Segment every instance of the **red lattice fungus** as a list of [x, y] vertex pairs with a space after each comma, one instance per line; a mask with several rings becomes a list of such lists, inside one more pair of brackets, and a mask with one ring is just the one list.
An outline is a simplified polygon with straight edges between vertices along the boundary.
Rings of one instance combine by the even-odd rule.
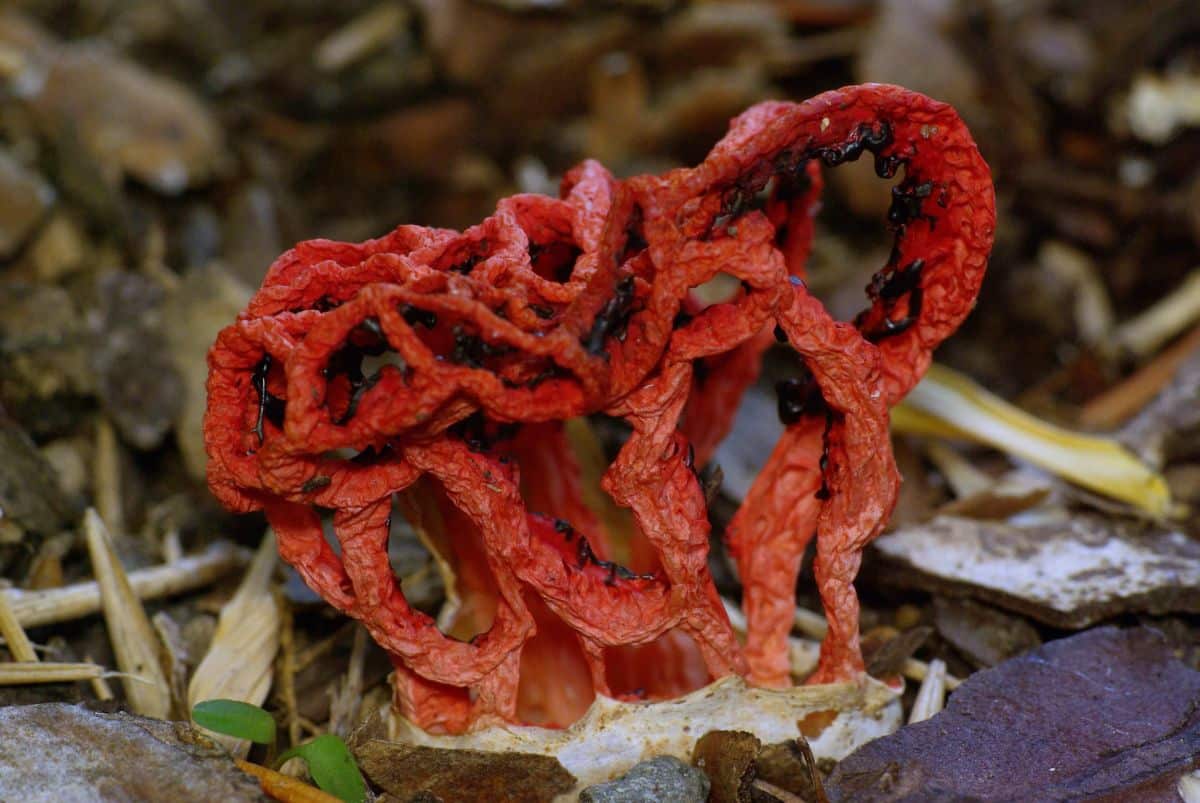
[[[743, 113], [700, 166], [619, 181], [593, 161], [569, 171], [559, 199], [523, 194], [502, 200], [493, 216], [465, 232], [406, 226], [364, 244], [306, 241], [280, 257], [239, 319], [221, 333], [211, 352], [205, 427], [211, 490], [233, 511], [264, 510], [278, 537], [281, 554], [327, 602], [363, 623], [394, 660], [396, 703], [418, 725], [450, 731], [497, 721], [565, 725], [580, 715], [595, 694], [651, 698], [675, 695], [732, 672], [766, 687], [790, 683], [786, 646], [801, 555], [811, 534], [817, 534], [815, 571], [830, 628], [813, 682], [846, 680], [862, 674], [854, 580], [864, 546], [881, 530], [895, 501], [898, 479], [888, 439], [888, 412], [925, 372], [933, 349], [958, 326], [974, 304], [993, 238], [994, 200], [988, 169], [952, 108], [895, 86], [867, 85], [832, 91], [800, 104], [766, 102]], [[896, 238], [891, 258], [866, 289], [871, 306], [852, 323], [836, 322], [804, 286], [803, 275], [821, 183], [819, 167], [856, 159], [867, 151], [884, 178], [903, 170], [888, 217]], [[756, 379], [762, 354], [776, 338], [791, 345], [805, 365], [804, 375], [779, 385], [779, 411], [787, 428], [728, 530], [742, 585], [749, 632], [743, 646], [735, 637], [707, 569], [709, 524], [698, 471], [730, 428], [741, 395]], [[400, 510], [457, 573], [458, 614], [439, 624], [408, 605], [389, 564], [387, 546], [394, 508]], [[604, 516], [591, 504], [566, 421], [595, 413], [621, 421], [630, 434], [599, 484], [614, 504]], [[702, 305], [691, 290], [722, 273], [738, 279], [738, 289], [721, 303]], [[325, 540], [322, 511], [330, 511], [341, 556]]]

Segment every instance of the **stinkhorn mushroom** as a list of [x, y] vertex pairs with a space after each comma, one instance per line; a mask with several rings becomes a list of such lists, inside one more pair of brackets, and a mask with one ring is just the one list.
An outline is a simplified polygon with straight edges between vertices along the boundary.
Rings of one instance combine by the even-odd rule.
[[[992, 242], [995, 203], [988, 168], [952, 107], [898, 87], [867, 84], [829, 92], [802, 103], [760, 103], [734, 120], [728, 134], [698, 167], [619, 180], [590, 160], [567, 172], [559, 198], [520, 194], [500, 201], [494, 216], [463, 232], [407, 226], [362, 244], [304, 241], [278, 259], [238, 321], [221, 332], [210, 354], [209, 405], [204, 427], [212, 492], [233, 511], [264, 510], [285, 558], [328, 603], [360, 621], [393, 659], [395, 699], [403, 714], [423, 727], [454, 732], [488, 722], [570, 723], [597, 693], [628, 698], [669, 697], [733, 672], [767, 687], [789, 684], [787, 645], [799, 565], [806, 542], [816, 533], [816, 577], [829, 625], [814, 683], [854, 679], [864, 671], [858, 643], [858, 603], [853, 584], [864, 546], [881, 530], [893, 506], [899, 482], [888, 438], [888, 412], [926, 371], [932, 349], [958, 326], [975, 302]], [[904, 171], [887, 218], [896, 235], [892, 256], [867, 288], [870, 305], [852, 324], [834, 320], [802, 281], [820, 188], [820, 168], [856, 159], [866, 151], [882, 178]], [[790, 344], [804, 364], [803, 375], [779, 384], [779, 411], [787, 429], [728, 529], [749, 626], [744, 644], [735, 636], [707, 568], [709, 525], [699, 470], [727, 431], [743, 391], [756, 380], [762, 353], [776, 340]], [[394, 508], [429, 533], [458, 574], [459, 616], [443, 632], [432, 617], [410, 608], [389, 563], [387, 548]], [[597, 413], [623, 421], [630, 434], [600, 483], [613, 502], [632, 513], [632, 542], [588, 503], [564, 422]], [[693, 291], [721, 273], [739, 280], [731, 297], [705, 306]], [[341, 550], [325, 539], [329, 519]]]

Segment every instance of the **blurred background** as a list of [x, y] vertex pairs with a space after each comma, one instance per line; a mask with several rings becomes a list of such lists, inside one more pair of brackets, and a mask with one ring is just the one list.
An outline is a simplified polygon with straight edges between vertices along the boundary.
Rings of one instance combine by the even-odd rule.
[[[1200, 225], [1200, 5], [1192, 0], [1056, 2], [1049, 0], [769, 0], [762, 2], [504, 0], [9, 0], [0, 16], [0, 455], [0, 572], [24, 588], [50, 587], [89, 573], [75, 528], [84, 505], [97, 504], [119, 541], [132, 566], [158, 559], [166, 532], [192, 550], [220, 529], [257, 544], [262, 522], [223, 514], [204, 489], [201, 432], [207, 347], [240, 310], [276, 255], [305, 237], [365, 240], [404, 222], [464, 228], [487, 216], [498, 198], [519, 191], [554, 193], [563, 170], [584, 157], [599, 158], [620, 176], [700, 161], [734, 115], [763, 98], [800, 99], [846, 84], [875, 80], [901, 84], [953, 104], [968, 123], [995, 175], [1000, 215], [992, 265], [976, 311], [937, 358], [1045, 418], [1080, 428], [1113, 428], [1140, 405], [1097, 409], [1097, 400], [1144, 366], [1198, 349]], [[867, 161], [831, 171], [811, 271], [813, 288], [846, 319], [864, 304], [863, 287], [887, 258], [889, 188]], [[1175, 312], [1146, 329], [1142, 315], [1165, 300]]]
[[[11, 319], [10, 304], [27, 292], [52, 310], [34, 315], [39, 325], [133, 326], [108, 314], [134, 297], [147, 319], [171, 299], [173, 284], [256, 286], [273, 258], [297, 240], [316, 236], [361, 241], [405, 222], [465, 228], [488, 214], [497, 198], [515, 191], [554, 192], [562, 171], [585, 156], [597, 157], [621, 175], [693, 163], [720, 137], [731, 115], [764, 98], [800, 99], [848, 83], [882, 80], [907, 86], [953, 104], [967, 120], [996, 176], [1001, 212], [997, 248], [978, 313], [943, 356], [1006, 395], [1024, 393], [1038, 407], [1085, 402], [1129, 364], [1106, 339], [1113, 324], [1133, 315], [1183, 280], [1195, 263], [1200, 216], [1200, 7], [1191, 2], [1099, 2], [899, 0], [790, 0], [686, 3], [669, 0], [423, 0], [372, 2], [218, 0], [10, 0], [0, 27], [0, 276], [37, 288], [0, 293], [0, 314]], [[63, 409], [63, 399], [112, 409], [123, 438], [139, 451], [157, 448], [178, 414], [187, 378], [111, 387], [111, 367], [171, 372], [161, 320], [144, 320], [153, 337], [136, 337], [138, 360], [107, 353], [48, 392], [5, 379], [0, 401], [41, 439], [63, 433], [79, 406]], [[813, 272], [817, 286], [841, 314], [857, 309], [866, 277], [885, 261], [887, 188], [863, 163], [833, 171]], [[1021, 360], [995, 359], [1013, 349]], [[25, 327], [0, 319], [8, 332]]]

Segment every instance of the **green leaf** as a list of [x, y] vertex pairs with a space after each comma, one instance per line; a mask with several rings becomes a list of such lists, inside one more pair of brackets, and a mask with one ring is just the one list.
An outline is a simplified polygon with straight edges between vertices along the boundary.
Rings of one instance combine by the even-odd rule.
[[295, 756], [301, 758], [308, 764], [310, 774], [318, 787], [347, 803], [362, 803], [366, 797], [365, 783], [345, 742], [337, 736], [328, 733], [317, 737], [311, 741], [292, 748], [281, 755], [276, 762], [276, 768]]
[[276, 723], [271, 715], [259, 707], [243, 702], [226, 699], [217, 699], [199, 702], [192, 710], [192, 718], [198, 725], [215, 732], [261, 744], [270, 744], [275, 741], [276, 731]]

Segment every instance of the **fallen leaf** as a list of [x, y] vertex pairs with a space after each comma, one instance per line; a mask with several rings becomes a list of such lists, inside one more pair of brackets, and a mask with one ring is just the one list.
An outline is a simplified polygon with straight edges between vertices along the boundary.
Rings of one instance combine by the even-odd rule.
[[969, 377], [935, 363], [902, 403], [893, 408], [891, 415], [892, 431], [970, 439], [984, 443], [1050, 471], [1085, 488], [1132, 505], [1154, 517], [1164, 517], [1173, 510], [1170, 495], [1164, 478], [1114, 439], [1077, 433], [1042, 421], [987, 390]]
[[[274, 661], [279, 648], [282, 612], [280, 604], [273, 591], [273, 580], [278, 558], [274, 534], [268, 531], [236, 593], [223, 607], [208, 651], [194, 673], [188, 688], [189, 706], [211, 699], [230, 699], [257, 705], [265, 701], [272, 682]], [[219, 741], [238, 757], [244, 758], [249, 746], [247, 742], [230, 737], [218, 737]]]
[[1010, 801], [1093, 800], [1170, 800], [1179, 778], [1200, 763], [1200, 673], [1180, 663], [1166, 639], [1155, 630], [1106, 627], [1054, 642], [995, 668], [974, 674], [952, 697], [942, 713], [868, 744], [840, 763], [828, 779], [825, 791], [834, 802], [981, 800]]

